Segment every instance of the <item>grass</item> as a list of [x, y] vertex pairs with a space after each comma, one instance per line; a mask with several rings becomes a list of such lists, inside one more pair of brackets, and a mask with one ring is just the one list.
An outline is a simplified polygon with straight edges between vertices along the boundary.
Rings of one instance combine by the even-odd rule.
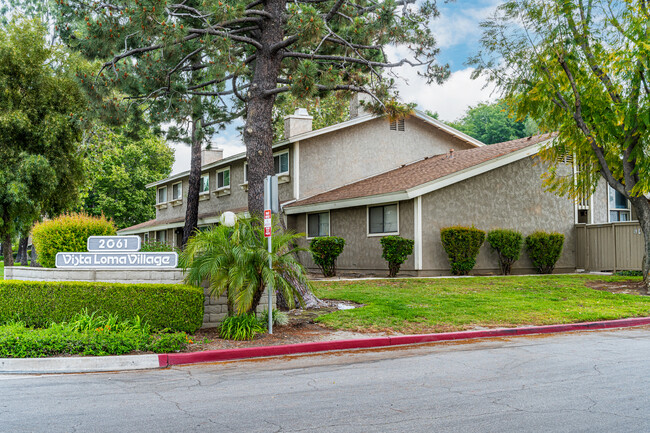
[[554, 276], [500, 277], [485, 278], [372, 280], [358, 281], [324, 281], [314, 282], [315, 294], [320, 298], [351, 301], [366, 305], [361, 308], [339, 311], [321, 316], [315, 320], [333, 329], [359, 331], [382, 331], [400, 333], [442, 332], [473, 329], [480, 327], [511, 327], [525, 325], [541, 325], [617, 319], [629, 317], [650, 316], [650, 297], [612, 293], [590, 289], [584, 284], [590, 281], [640, 281], [642, 278], [581, 275], [560, 275]]
[[4, 279], [4, 262], [2, 261], [0, 261], [0, 279]]

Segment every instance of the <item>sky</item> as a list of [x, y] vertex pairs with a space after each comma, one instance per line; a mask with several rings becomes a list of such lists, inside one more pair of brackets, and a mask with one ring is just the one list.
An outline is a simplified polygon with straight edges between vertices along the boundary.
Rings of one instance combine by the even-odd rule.
[[[401, 77], [398, 81], [398, 88], [403, 102], [416, 103], [419, 109], [437, 112], [442, 121], [452, 121], [461, 118], [468, 108], [482, 102], [492, 102], [498, 97], [491, 87], [486, 87], [483, 79], [474, 80], [470, 78], [473, 69], [466, 65], [467, 59], [478, 52], [481, 33], [479, 23], [492, 14], [502, 0], [457, 0], [449, 3], [438, 2], [440, 16], [430, 24], [441, 50], [438, 57], [439, 64], [449, 64], [451, 72], [449, 79], [442, 85], [433, 84], [429, 85], [422, 78], [418, 77], [414, 69], [405, 66], [396, 72]], [[237, 128], [242, 122], [235, 122], [213, 137], [212, 146], [224, 149], [224, 157], [246, 151]], [[188, 145], [171, 143], [175, 150], [176, 159], [171, 173], [177, 173], [189, 170], [190, 152]]]

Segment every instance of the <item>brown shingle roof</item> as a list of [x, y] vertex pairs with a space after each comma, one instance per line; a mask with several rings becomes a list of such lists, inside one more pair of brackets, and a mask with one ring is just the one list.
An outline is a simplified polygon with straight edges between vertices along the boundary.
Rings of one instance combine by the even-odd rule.
[[409, 189], [458, 172], [521, 149], [538, 144], [551, 138], [553, 135], [543, 134], [467, 150], [455, 151], [452, 156], [448, 154], [438, 155], [414, 162], [393, 170], [325, 192], [296, 202], [286, 207], [292, 207], [365, 197], [405, 191]]

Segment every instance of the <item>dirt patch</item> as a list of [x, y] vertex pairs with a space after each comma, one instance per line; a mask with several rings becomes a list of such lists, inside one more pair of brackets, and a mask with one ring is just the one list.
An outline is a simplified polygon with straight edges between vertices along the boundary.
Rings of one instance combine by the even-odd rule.
[[585, 282], [585, 285], [595, 290], [606, 291], [613, 293], [617, 293], [639, 295], [647, 296], [646, 290], [643, 286], [643, 282], [638, 280], [628, 280], [624, 281], [611, 282], [601, 281], [589, 281]]
[[373, 332], [360, 332], [338, 331], [330, 329], [313, 322], [318, 316], [342, 309], [362, 307], [364, 305], [346, 301], [323, 300], [328, 306], [317, 309], [295, 309], [288, 312], [290, 322], [285, 326], [274, 326], [272, 335], [268, 334], [260, 334], [250, 341], [237, 341], [220, 339], [217, 328], [203, 329], [198, 331], [192, 338], [192, 343], [187, 346], [186, 352], [240, 348], [292, 344], [320, 341], [326, 341], [385, 336], [388, 334]]

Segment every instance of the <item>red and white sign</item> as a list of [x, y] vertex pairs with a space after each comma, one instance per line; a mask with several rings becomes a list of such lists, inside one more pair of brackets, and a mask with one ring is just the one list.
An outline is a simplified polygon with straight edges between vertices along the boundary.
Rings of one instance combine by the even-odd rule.
[[264, 233], [265, 237], [271, 237], [272, 233], [272, 221], [271, 210], [268, 209], [264, 211]]

